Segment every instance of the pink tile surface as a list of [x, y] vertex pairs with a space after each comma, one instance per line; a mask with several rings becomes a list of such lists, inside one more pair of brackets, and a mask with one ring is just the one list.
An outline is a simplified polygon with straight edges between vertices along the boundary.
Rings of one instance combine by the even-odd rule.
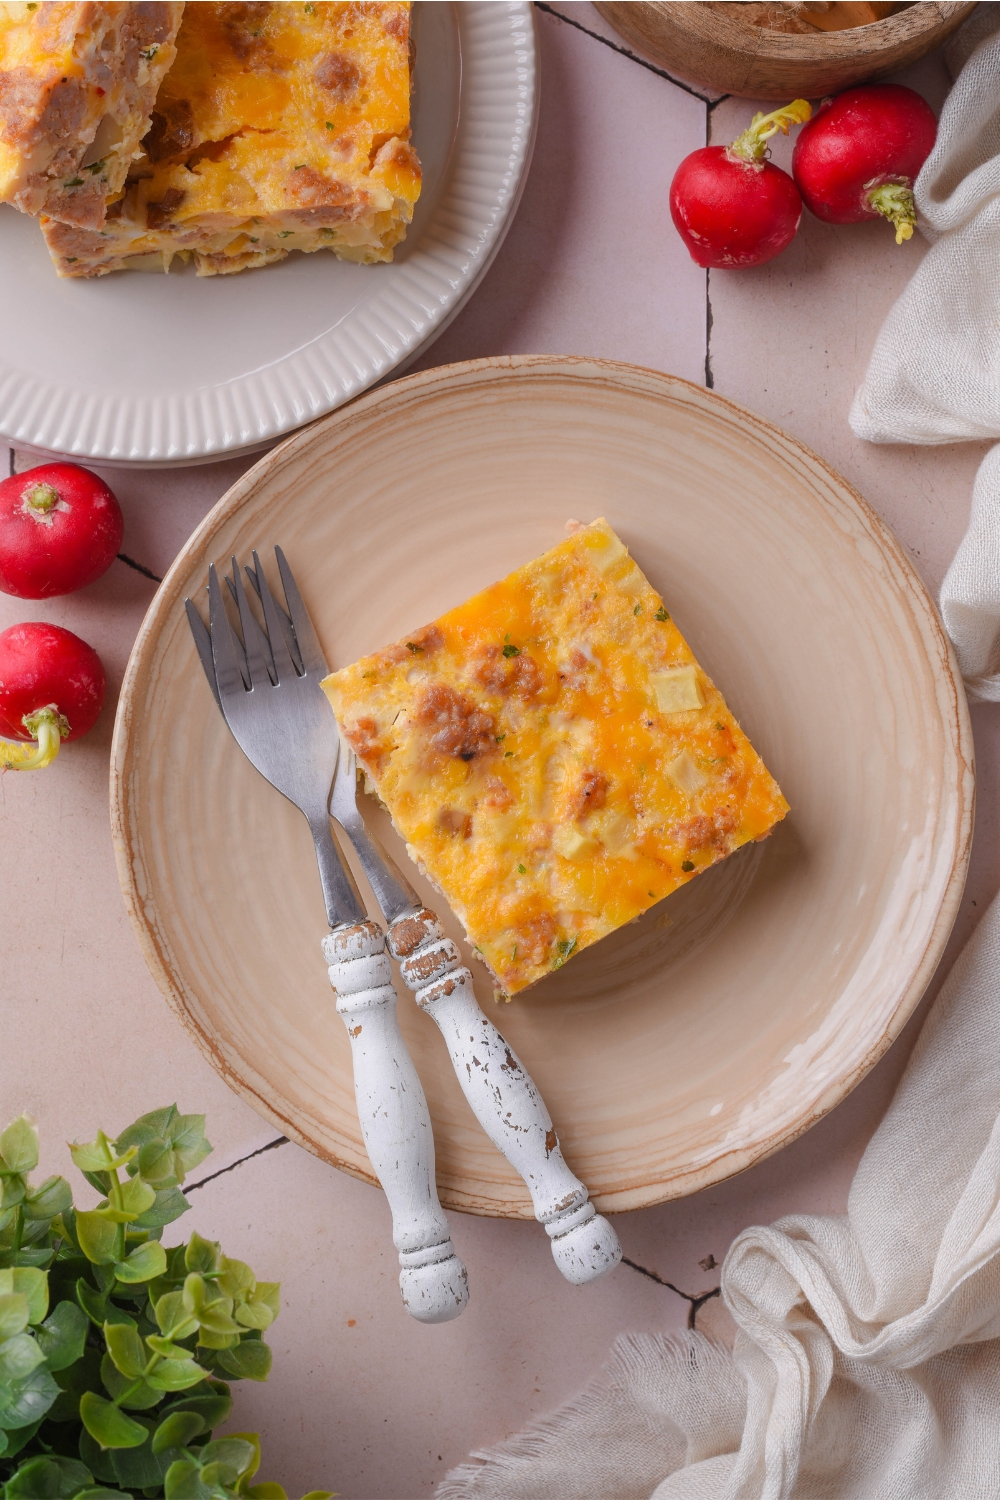
[[[240, 1386], [233, 1427], [259, 1426], [265, 1435], [265, 1478], [280, 1478], [293, 1494], [324, 1483], [349, 1500], [416, 1500], [472, 1448], [493, 1442], [576, 1391], [598, 1368], [616, 1333], [683, 1327], [691, 1298], [713, 1288], [730, 1239], [744, 1226], [791, 1212], [842, 1212], [856, 1162], [887, 1104], [920, 1019], [840, 1108], [777, 1158], [698, 1196], [617, 1219], [628, 1265], [595, 1287], [574, 1290], [559, 1280], [538, 1226], [452, 1217], [455, 1240], [471, 1269], [473, 1301], [459, 1322], [434, 1330], [411, 1323], [401, 1311], [383, 1198], [287, 1144], [245, 1161], [196, 1192], [189, 1223], [283, 1284], [284, 1313], [271, 1334], [276, 1364], [268, 1386]], [[881, 320], [923, 252], [919, 239], [899, 249], [881, 224], [836, 230], [808, 218], [791, 250], [767, 268], [708, 278], [712, 333], [706, 350], [706, 276], [688, 260], [670, 225], [666, 194], [677, 162], [706, 139], [727, 140], [747, 122], [753, 103], [727, 100], [713, 109], [608, 45], [615, 37], [589, 5], [561, 2], [539, 13], [543, 109], [535, 160], [516, 222], [480, 291], [422, 362], [427, 365], [514, 351], [589, 354], [646, 364], [704, 383], [707, 352], [714, 388], [791, 430], [849, 477], [900, 536], [929, 585], [936, 587], [963, 528], [982, 446], [877, 449], [854, 440], [845, 417]], [[51, 619], [78, 631], [99, 650], [109, 671], [109, 701], [96, 730], [41, 776], [0, 777], [4, 1045], [0, 1049], [0, 1094], [8, 1116], [27, 1107], [43, 1128], [44, 1170], [68, 1170], [64, 1141], [121, 1126], [141, 1110], [176, 1098], [184, 1110], [205, 1109], [216, 1150], [201, 1175], [238, 1162], [274, 1138], [274, 1132], [223, 1085], [188, 1038], [148, 976], [126, 918], [114, 870], [107, 816], [107, 766], [116, 692], [154, 583], [120, 562], [95, 586], [69, 599], [27, 607], [0, 595], [0, 628], [23, 617]], [[125, 553], [160, 576], [192, 528], [248, 464], [236, 462], [199, 469], [108, 473], [126, 511]], [[993, 830], [1000, 812], [1000, 730], [990, 706], [973, 711], [979, 760], [978, 823]], [[951, 954], [1000, 884], [996, 839], [980, 836]], [[940, 63], [931, 59], [908, 77], [937, 105], [947, 83]], [[726, 1312], [715, 1298], [701, 1306], [698, 1325], [726, 1335]]]

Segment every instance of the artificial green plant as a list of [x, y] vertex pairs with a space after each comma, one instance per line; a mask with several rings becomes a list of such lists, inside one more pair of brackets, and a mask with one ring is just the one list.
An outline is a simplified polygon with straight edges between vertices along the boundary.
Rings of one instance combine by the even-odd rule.
[[[170, 1500], [285, 1500], [281, 1485], [253, 1482], [261, 1459], [257, 1434], [211, 1435], [231, 1413], [230, 1381], [268, 1379], [272, 1353], [262, 1336], [279, 1312], [279, 1284], [257, 1280], [249, 1265], [223, 1255], [218, 1245], [194, 1233], [187, 1242], [168, 1248], [160, 1242], [165, 1228], [191, 1207], [180, 1185], [210, 1151], [202, 1115], [182, 1115], [172, 1106], [142, 1116], [113, 1140], [100, 1131], [93, 1142], [69, 1146], [74, 1163], [103, 1198], [94, 1209], [74, 1209], [71, 1185], [59, 1175], [33, 1186], [29, 1175], [39, 1163], [38, 1134], [24, 1114], [0, 1133], [0, 1495], [5, 1500], [94, 1500], [138, 1494]], [[326, 1500], [327, 1492], [314, 1491], [306, 1500]]]

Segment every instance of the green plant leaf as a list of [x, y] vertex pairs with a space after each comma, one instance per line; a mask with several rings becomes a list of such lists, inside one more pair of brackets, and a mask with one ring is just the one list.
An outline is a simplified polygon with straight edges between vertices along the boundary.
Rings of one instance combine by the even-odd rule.
[[16, 1429], [9, 1429], [0, 1433], [6, 1444], [0, 1451], [6, 1459], [11, 1459], [27, 1445], [38, 1430], [44, 1417], [26, 1426]]
[[231, 1434], [210, 1441], [202, 1447], [198, 1455], [203, 1467], [212, 1464], [225, 1465], [231, 1472], [231, 1477], [225, 1482], [233, 1484], [244, 1476], [252, 1477], [259, 1467], [260, 1459], [259, 1439], [256, 1434]]
[[182, 1291], [167, 1292], [155, 1302], [154, 1313], [162, 1334], [176, 1340], [188, 1337], [199, 1328], [197, 1317], [189, 1314], [185, 1305]]
[[161, 1391], [186, 1390], [204, 1378], [205, 1370], [190, 1357], [182, 1359], [165, 1359], [157, 1365], [147, 1378], [148, 1384], [154, 1389]]
[[[283, 1486], [275, 1482], [266, 1481], [241, 1491], [249, 1500], [288, 1500], [287, 1493]], [[324, 1497], [324, 1500], [332, 1500], [332, 1497]]]
[[33, 1458], [22, 1464], [4, 1488], [5, 1500], [73, 1500], [82, 1487], [92, 1485], [92, 1474], [79, 1460], [49, 1454]]
[[28, 1218], [36, 1220], [50, 1220], [61, 1214], [72, 1206], [72, 1191], [68, 1182], [62, 1176], [51, 1176], [36, 1188], [28, 1191], [25, 1198], [25, 1212]]
[[27, 1114], [23, 1114], [8, 1125], [0, 1135], [0, 1152], [6, 1172], [23, 1175], [31, 1171], [37, 1166], [39, 1153], [38, 1132], [31, 1119]]
[[239, 1473], [239, 1488], [241, 1492], [245, 1491], [247, 1484], [258, 1472], [261, 1462], [260, 1434], [249, 1432], [228, 1433], [225, 1438], [208, 1443], [202, 1450], [200, 1455], [203, 1463], [215, 1456], [214, 1449], [223, 1443], [237, 1440], [250, 1450], [250, 1456], [242, 1458]]
[[80, 1399], [80, 1415], [85, 1428], [101, 1447], [107, 1449], [132, 1448], [146, 1441], [148, 1431], [146, 1427], [129, 1417], [110, 1402], [88, 1390]]
[[266, 1381], [270, 1371], [272, 1359], [272, 1352], [269, 1346], [261, 1340], [243, 1340], [237, 1347], [221, 1351], [217, 1354], [217, 1364], [233, 1378], [245, 1378], [257, 1381]]
[[136, 1155], [136, 1148], [129, 1148], [117, 1155], [114, 1149], [116, 1143], [104, 1140], [99, 1136], [95, 1141], [87, 1143], [70, 1143], [69, 1148], [73, 1163], [85, 1174], [95, 1174], [102, 1176], [129, 1164]]
[[170, 1464], [164, 1482], [164, 1490], [165, 1500], [215, 1500], [211, 1489], [201, 1481], [201, 1464], [189, 1459], [179, 1459]]
[[[74, 1496], [74, 1500], [123, 1500], [123, 1496], [123, 1492], [117, 1488], [113, 1490], [106, 1488], [102, 1485], [94, 1485], [80, 1491]], [[125, 1496], [124, 1500], [131, 1500], [130, 1496]]]
[[178, 1186], [155, 1191], [153, 1204], [135, 1220], [136, 1227], [151, 1230], [164, 1227], [178, 1218], [190, 1209], [190, 1204]]
[[60, 1394], [60, 1389], [44, 1364], [38, 1364], [25, 1378], [0, 1387], [0, 1429], [17, 1429], [37, 1421], [44, 1417]]
[[38, 1324], [45, 1318], [49, 1303], [48, 1279], [44, 1271], [33, 1267], [17, 1266], [0, 1270], [0, 1296], [14, 1293], [23, 1294], [27, 1299], [30, 1324]]
[[132, 1411], [146, 1410], [158, 1404], [162, 1399], [162, 1393], [150, 1386], [147, 1380], [137, 1380], [121, 1374], [116, 1368], [110, 1355], [106, 1353], [101, 1360], [101, 1375], [104, 1388], [113, 1400], [122, 1408]]
[[254, 1290], [244, 1302], [236, 1307], [234, 1313], [235, 1320], [242, 1326], [263, 1331], [268, 1328], [280, 1312], [280, 1283], [257, 1283]]
[[121, 1194], [124, 1208], [129, 1211], [131, 1219], [136, 1219], [144, 1213], [154, 1204], [157, 1195], [155, 1190], [138, 1177], [130, 1179], [122, 1185]]
[[207, 1430], [202, 1417], [195, 1411], [178, 1411], [161, 1421], [152, 1436], [152, 1448], [155, 1453], [160, 1454], [172, 1448], [185, 1448], [193, 1438], [201, 1435]]
[[102, 1329], [107, 1316], [107, 1295], [97, 1291], [85, 1279], [81, 1278], [76, 1281], [75, 1293], [78, 1303], [83, 1311], [94, 1325]]
[[246, 1263], [226, 1256], [221, 1257], [222, 1274], [217, 1277], [215, 1284], [222, 1292], [233, 1298], [234, 1302], [244, 1300], [253, 1293], [257, 1285], [254, 1273]]
[[219, 1245], [203, 1238], [195, 1231], [186, 1247], [184, 1259], [187, 1271], [203, 1275], [212, 1273], [219, 1268]]
[[166, 1405], [160, 1413], [161, 1420], [178, 1412], [193, 1412], [198, 1414], [202, 1421], [206, 1432], [222, 1424], [229, 1418], [232, 1408], [232, 1399], [227, 1386], [222, 1382], [208, 1381], [209, 1393], [201, 1393], [194, 1391]]
[[6, 1175], [0, 1183], [0, 1208], [7, 1210], [22, 1203], [26, 1195], [27, 1187], [24, 1177], [17, 1175]]
[[167, 1262], [166, 1253], [162, 1245], [157, 1241], [146, 1241], [133, 1250], [124, 1261], [118, 1262], [115, 1267], [117, 1281], [129, 1284], [135, 1284], [147, 1282], [162, 1275], [166, 1271]]
[[82, 1487], [92, 1485], [92, 1475], [83, 1463], [73, 1458], [51, 1454], [29, 1459], [6, 1484], [4, 1491], [6, 1500], [73, 1500]]
[[24, 1331], [28, 1327], [29, 1319], [28, 1298], [22, 1293], [11, 1293], [0, 1296], [0, 1342]]
[[144, 1443], [129, 1450], [117, 1450], [112, 1455], [112, 1464], [119, 1484], [133, 1490], [159, 1490], [170, 1463], [153, 1451], [151, 1439], [154, 1428], [154, 1420], [140, 1419], [148, 1429], [148, 1436]]
[[22, 1332], [4, 1341], [0, 1346], [0, 1384], [9, 1386], [15, 1382], [25, 1379], [35, 1368], [43, 1363], [44, 1356], [32, 1333]]
[[103, 1450], [85, 1429], [81, 1428], [78, 1441], [79, 1456], [91, 1471], [97, 1481], [114, 1484], [117, 1482], [110, 1451]]
[[112, 1324], [107, 1321], [104, 1326], [104, 1333], [109, 1353], [114, 1364], [121, 1374], [133, 1380], [143, 1377], [149, 1357], [142, 1339], [134, 1326]]
[[103, 1395], [103, 1389], [100, 1372], [102, 1359], [101, 1351], [93, 1347], [88, 1347], [74, 1364], [56, 1372], [55, 1379], [60, 1391], [48, 1414], [48, 1420], [55, 1422], [79, 1421], [79, 1398], [84, 1391], [89, 1389]]
[[191, 1358], [191, 1351], [182, 1344], [175, 1343], [168, 1339], [156, 1334], [150, 1334], [146, 1336], [147, 1345], [156, 1353], [168, 1359], [184, 1359]]
[[87, 1259], [98, 1265], [112, 1265], [118, 1260], [118, 1231], [116, 1225], [103, 1216], [100, 1211], [76, 1211], [76, 1232], [80, 1247]]
[[210, 1329], [204, 1328], [200, 1330], [197, 1342], [199, 1348], [213, 1350], [224, 1350], [236, 1347], [240, 1341], [240, 1330], [234, 1324], [234, 1331], [230, 1333], [218, 1333]]
[[61, 1370], [75, 1363], [82, 1356], [88, 1329], [88, 1318], [79, 1306], [67, 1299], [58, 1303], [49, 1317], [42, 1323], [37, 1332], [37, 1339], [50, 1371]]

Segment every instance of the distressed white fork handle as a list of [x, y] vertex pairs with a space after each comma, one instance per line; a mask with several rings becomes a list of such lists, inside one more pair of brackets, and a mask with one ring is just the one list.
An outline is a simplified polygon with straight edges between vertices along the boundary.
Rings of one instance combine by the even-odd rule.
[[434, 914], [425, 908], [396, 918], [387, 931], [387, 944], [419, 1006], [434, 1020], [445, 1039], [455, 1071], [467, 1100], [484, 1131], [522, 1177], [530, 1192], [535, 1215], [550, 1237], [553, 1257], [564, 1278], [581, 1285], [606, 1273], [620, 1261], [622, 1252], [615, 1230], [590, 1204], [588, 1190], [566, 1164], [548, 1111], [526, 1070], [475, 999], [471, 972], [462, 965], [458, 947], [446, 937]]
[[401, 1265], [400, 1288], [407, 1311], [422, 1323], [442, 1323], [457, 1316], [468, 1302], [467, 1274], [452, 1245], [448, 1224], [438, 1200], [435, 1182], [433, 1132], [423, 1089], [399, 1030], [391, 968], [382, 931], [373, 921], [336, 927], [322, 942], [338, 1013], [345, 1023], [351, 1043], [357, 1108], [366, 1149], [392, 1212], [394, 1241]]

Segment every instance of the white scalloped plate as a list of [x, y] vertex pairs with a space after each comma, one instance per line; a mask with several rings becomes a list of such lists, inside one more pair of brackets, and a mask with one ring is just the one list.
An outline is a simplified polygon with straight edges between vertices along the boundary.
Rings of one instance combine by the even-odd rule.
[[534, 24], [529, 0], [466, 0], [462, 4], [420, 3], [413, 8], [417, 56], [414, 80], [413, 139], [424, 166], [424, 187], [409, 234], [389, 266], [359, 267], [319, 254], [294, 254], [280, 264], [231, 278], [198, 278], [187, 268], [166, 276], [124, 273], [88, 281], [58, 281], [34, 220], [0, 206], [0, 287], [4, 287], [0, 374], [0, 435], [19, 446], [109, 463], [191, 464], [253, 450], [330, 411], [410, 362], [440, 334], [474, 290], [505, 237], [530, 163], [538, 98]]

